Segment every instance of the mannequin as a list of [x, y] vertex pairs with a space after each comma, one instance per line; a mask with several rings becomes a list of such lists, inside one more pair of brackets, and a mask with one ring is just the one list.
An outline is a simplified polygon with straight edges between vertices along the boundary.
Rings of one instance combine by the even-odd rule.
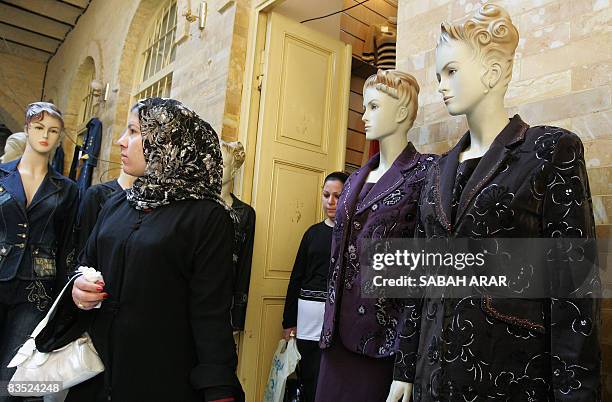
[[25, 132], [18, 132], [10, 135], [7, 139], [4, 149], [4, 153], [1, 159], [2, 163], [7, 163], [16, 159], [20, 158], [23, 154], [25, 150], [27, 141], [27, 137]]
[[[429, 189], [420, 207], [419, 234], [425, 237], [518, 238], [565, 237], [595, 240], [595, 230], [582, 144], [576, 135], [562, 128], [543, 126], [530, 127], [517, 115], [509, 119], [504, 108], [504, 98], [511, 76], [514, 53], [518, 43], [518, 32], [506, 10], [494, 4], [485, 4], [470, 20], [458, 25], [443, 23], [436, 53], [436, 69], [440, 93], [451, 115], [466, 115], [469, 129], [456, 146], [440, 158], [426, 179], [425, 187]], [[592, 294], [597, 294], [598, 278], [583, 276], [589, 279], [576, 289], [582, 296], [571, 299], [534, 299], [496, 298], [484, 291], [462, 299], [424, 297], [419, 318], [409, 323], [420, 332], [417, 337], [400, 345], [393, 384], [387, 401], [408, 401], [413, 381], [415, 401], [458, 400], [555, 400], [590, 401], [599, 400], [600, 388], [599, 382], [598, 303]], [[580, 278], [582, 269], [561, 260], [547, 262], [547, 270], [562, 279], [569, 275]], [[544, 249], [541, 258], [546, 261]]]
[[[49, 157], [59, 144], [64, 126], [62, 114], [55, 105], [45, 102], [34, 102], [27, 107], [24, 131], [27, 139], [23, 156], [19, 159], [0, 165], [0, 213], [5, 217], [0, 224], [0, 253], [2, 254], [0, 272], [0, 335], [0, 382], [6, 384], [15, 370], [5, 368], [18, 346], [22, 344], [45, 314], [68, 275], [66, 260], [71, 248], [71, 235], [77, 203], [77, 189], [74, 183], [62, 176], [49, 166]], [[0, 402], [22, 400], [5, 396], [6, 392], [0, 392]]]
[[338, 202], [335, 225], [332, 236], [332, 248], [330, 273], [320, 345], [323, 350], [316, 396], [316, 401], [359, 402], [384, 400], [393, 376], [393, 358], [398, 340], [396, 329], [404, 306], [402, 301], [393, 299], [366, 299], [361, 297], [359, 263], [361, 241], [367, 239], [412, 237], [414, 233], [414, 216], [425, 172], [434, 159], [433, 155], [420, 155], [406, 137], [414, 121], [418, 107], [418, 84], [411, 75], [395, 70], [381, 70], [367, 79], [364, 87], [364, 120], [367, 139], [380, 141], [380, 152], [349, 177]]
[[234, 285], [233, 302], [231, 314], [233, 331], [240, 331], [244, 330], [250, 278], [255, 226], [255, 212], [253, 208], [241, 201], [232, 193], [234, 176], [245, 161], [245, 153], [243, 145], [239, 142], [229, 142], [221, 141], [221, 148], [223, 159], [223, 174], [221, 196], [226, 203], [233, 208], [238, 216], [239, 222], [235, 225], [234, 251], [233, 255], [234, 265]]

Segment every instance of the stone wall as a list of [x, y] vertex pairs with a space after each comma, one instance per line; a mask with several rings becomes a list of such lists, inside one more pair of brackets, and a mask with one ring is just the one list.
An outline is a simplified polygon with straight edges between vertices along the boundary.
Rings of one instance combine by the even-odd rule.
[[[612, 234], [612, 53], [610, 46], [612, 39], [612, 8], [609, 0], [501, 0], [496, 2], [509, 11], [520, 35], [512, 81], [509, 87], [506, 104], [509, 113], [519, 113], [523, 119], [531, 125], [542, 124], [557, 125], [577, 133], [584, 143], [598, 236], [602, 238], [610, 238]], [[435, 71], [434, 51], [441, 21], [458, 21], [473, 13], [482, 2], [474, 0], [400, 0], [398, 14], [397, 68], [414, 74], [421, 86], [419, 116], [409, 136], [421, 151], [440, 153], [448, 150], [467, 129], [466, 118], [449, 116], [438, 92]], [[605, 400], [612, 399], [612, 302], [609, 298], [603, 302], [602, 350], [603, 354]], [[603, 279], [608, 289], [612, 288], [612, 280], [609, 275]]]
[[[54, 99], [66, 115], [71, 138], [75, 138], [75, 122], [79, 104], [82, 95], [79, 90], [83, 64], [88, 57], [94, 60], [96, 78], [104, 84], [110, 83], [110, 96], [106, 102], [100, 101], [94, 108], [94, 115], [100, 118], [103, 124], [104, 133], [98, 169], [94, 173], [94, 182], [107, 180], [118, 175], [119, 149], [114, 143], [124, 128], [129, 108], [133, 100], [133, 91], [141, 55], [137, 51], [156, 12], [164, 2], [160, 0], [125, 1], [121, 0], [93, 0], [89, 7], [50, 62], [45, 89], [45, 97]], [[233, 38], [242, 33], [234, 31], [234, 22], [237, 6], [233, 0], [220, 0], [208, 1], [208, 10], [205, 29], [199, 30], [198, 21], [188, 22], [184, 15], [189, 11], [197, 16], [200, 2], [193, 0], [177, 0], [178, 11], [177, 26], [177, 48], [171, 93], [172, 97], [182, 101], [206, 119], [220, 135], [226, 130], [224, 120], [230, 70], [230, 60]], [[68, 140], [65, 144], [66, 166], [70, 164], [74, 147]], [[234, 56], [239, 59], [241, 52]], [[242, 76], [236, 71], [235, 76]]]
[[43, 61], [37, 61], [26, 58], [16, 52], [12, 53], [14, 46], [8, 43], [0, 43], [2, 50], [0, 57], [0, 97], [0, 122], [2, 122], [13, 132], [23, 131], [24, 119], [24, 112], [27, 105], [32, 102], [40, 101], [42, 92], [42, 84], [44, 75], [45, 65]]

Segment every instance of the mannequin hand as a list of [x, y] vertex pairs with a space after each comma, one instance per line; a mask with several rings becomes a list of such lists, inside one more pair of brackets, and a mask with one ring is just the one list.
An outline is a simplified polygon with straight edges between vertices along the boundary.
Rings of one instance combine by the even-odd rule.
[[292, 327], [283, 330], [283, 339], [287, 340], [288, 341], [291, 337], [295, 337], [296, 332], [297, 328], [296, 327]]
[[413, 384], [400, 381], [393, 381], [390, 388], [389, 394], [385, 402], [395, 402], [399, 401], [404, 402], [409, 402], [411, 398]]
[[103, 292], [104, 283], [99, 281], [95, 283], [90, 282], [83, 276], [79, 276], [74, 282], [72, 290], [72, 297], [75, 304], [79, 309], [86, 310], [92, 309], [99, 303], [108, 297], [108, 293]]

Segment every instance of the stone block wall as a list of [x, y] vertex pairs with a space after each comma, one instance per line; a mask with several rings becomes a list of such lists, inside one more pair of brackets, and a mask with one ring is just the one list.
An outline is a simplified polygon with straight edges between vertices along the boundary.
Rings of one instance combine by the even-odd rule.
[[20, 54], [14, 46], [7, 42], [1, 42], [0, 47], [2, 51], [0, 55], [0, 105], [0, 122], [2, 122], [13, 132], [23, 131], [24, 119], [24, 112], [27, 105], [32, 102], [40, 101], [42, 92], [42, 84], [44, 75], [45, 65], [42, 60], [34, 60]]
[[[513, 75], [506, 99], [509, 114], [519, 113], [524, 120], [531, 125], [544, 124], [560, 126], [578, 134], [583, 141], [599, 238], [610, 238], [612, 234], [612, 50], [612, 7], [609, 0], [500, 0], [495, 2], [508, 10], [520, 34]], [[401, 0], [399, 4], [398, 19], [397, 67], [416, 76], [421, 86], [419, 114], [415, 126], [410, 133], [410, 138], [421, 152], [441, 153], [449, 149], [467, 129], [465, 117], [450, 117], [437, 90], [434, 52], [442, 21], [459, 21], [472, 14], [485, 1], [469, 0]], [[605, 400], [612, 400], [612, 301], [608, 299], [603, 302], [602, 317], [603, 321], [602, 342]], [[612, 274], [603, 277], [605, 287], [612, 289]]]
[[[71, 139], [76, 137], [74, 130], [80, 100], [83, 95], [77, 90], [82, 66], [88, 57], [94, 59], [96, 78], [104, 84], [110, 83], [110, 96], [106, 102], [99, 102], [94, 108], [94, 115], [102, 120], [104, 132], [100, 156], [101, 160], [94, 174], [94, 182], [109, 180], [119, 174], [119, 148], [114, 143], [124, 129], [130, 105], [134, 102], [133, 89], [137, 78], [140, 55], [137, 51], [156, 12], [164, 2], [160, 0], [125, 1], [121, 0], [93, 0], [55, 56], [50, 60], [45, 88], [45, 97], [54, 99], [67, 117]], [[228, 90], [228, 78], [230, 74], [230, 58], [233, 53], [238, 66], [233, 69], [243, 69], [244, 52], [232, 51], [233, 37], [242, 35], [246, 37], [246, 27], [235, 33], [234, 24], [237, 8], [243, 10], [247, 0], [209, 0], [205, 29], [199, 30], [198, 21], [188, 22], [184, 14], [190, 12], [197, 16], [200, 2], [193, 0], [177, 0], [177, 50], [174, 65], [171, 97], [182, 101], [209, 122], [220, 136], [234, 124], [224, 124], [227, 93], [240, 99], [241, 82], [232, 90]], [[65, 144], [66, 166], [70, 165], [74, 147], [68, 140]], [[233, 75], [242, 78], [242, 74], [234, 71]], [[242, 16], [242, 25], [249, 24]], [[237, 121], [236, 110], [233, 119]]]

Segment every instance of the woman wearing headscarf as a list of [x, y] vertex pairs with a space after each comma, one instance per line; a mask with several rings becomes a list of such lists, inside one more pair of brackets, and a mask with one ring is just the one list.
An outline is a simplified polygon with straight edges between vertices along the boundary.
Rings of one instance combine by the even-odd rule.
[[[103, 373], [71, 389], [67, 401], [89, 402], [114, 400], [122, 402], [141, 401], [155, 402], [182, 401], [242, 401], [243, 394], [235, 372], [237, 360], [230, 322], [230, 308], [232, 297], [232, 258], [233, 224], [227, 207], [219, 197], [222, 175], [222, 158], [217, 135], [209, 125], [179, 102], [171, 99], [149, 98], [138, 103], [131, 111], [127, 128], [118, 141], [125, 172], [137, 177], [131, 189], [115, 193], [104, 206], [80, 259], [81, 265], [94, 267], [103, 274], [104, 282], [89, 283], [83, 278], [76, 279], [71, 296], [80, 316], [106, 368]], [[101, 308], [93, 309], [101, 301]]]

